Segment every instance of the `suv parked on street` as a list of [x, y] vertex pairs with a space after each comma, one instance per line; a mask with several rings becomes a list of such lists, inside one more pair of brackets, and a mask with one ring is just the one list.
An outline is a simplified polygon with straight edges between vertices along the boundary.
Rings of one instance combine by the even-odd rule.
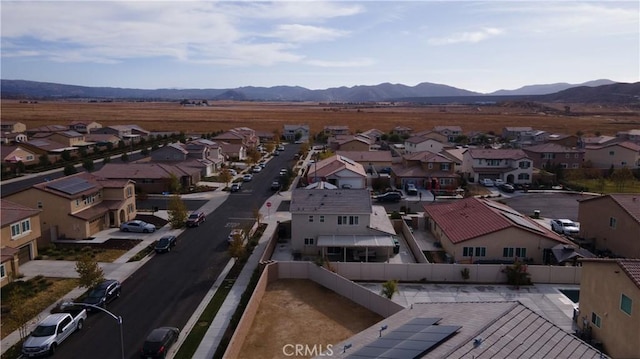
[[206, 217], [204, 213], [202, 212], [192, 212], [188, 217], [186, 223], [187, 227], [196, 227], [200, 225], [201, 223], [206, 221]]
[[157, 241], [154, 249], [155, 249], [156, 253], [170, 252], [172, 247], [176, 246], [177, 244], [177, 237], [172, 235], [168, 235], [162, 237]]
[[168, 352], [171, 347], [178, 339], [180, 332], [179, 328], [171, 327], [161, 327], [155, 329], [148, 334], [141, 350], [140, 356], [143, 358], [163, 358], [167, 357]]
[[[84, 303], [94, 305], [100, 307], [105, 308], [107, 304], [119, 297], [121, 292], [121, 285], [119, 281], [115, 280], [105, 280], [90, 290], [87, 295], [83, 302]], [[96, 310], [95, 308], [87, 307], [88, 311]]]

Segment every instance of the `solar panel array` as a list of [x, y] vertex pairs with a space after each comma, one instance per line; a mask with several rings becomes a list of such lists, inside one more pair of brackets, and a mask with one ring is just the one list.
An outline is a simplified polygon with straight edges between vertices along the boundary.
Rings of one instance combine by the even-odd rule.
[[80, 193], [98, 186], [82, 178], [75, 177], [73, 178], [68, 178], [53, 182], [47, 185], [47, 187], [67, 194], [72, 195]]
[[351, 354], [346, 358], [360, 359], [371, 358], [400, 359], [419, 358], [433, 348], [445, 341], [459, 330], [462, 326], [442, 325], [436, 325], [443, 318], [415, 318], [396, 329], [387, 333], [381, 332], [382, 336]]
[[539, 227], [533, 223], [532, 223], [527, 219], [521, 216], [513, 215], [509, 213], [504, 213], [502, 214], [513, 222], [523, 227], [525, 227], [537, 232], [541, 233], [545, 232]]

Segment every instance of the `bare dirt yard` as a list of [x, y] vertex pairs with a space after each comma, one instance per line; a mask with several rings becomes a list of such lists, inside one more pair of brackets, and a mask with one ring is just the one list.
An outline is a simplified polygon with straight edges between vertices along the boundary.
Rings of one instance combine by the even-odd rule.
[[382, 320], [381, 316], [320, 285], [308, 280], [282, 279], [269, 285], [261, 302], [253, 324], [242, 348], [240, 358], [284, 358], [283, 347], [288, 344], [304, 344], [320, 346], [326, 349], [328, 344], [335, 344], [350, 337]]
[[[104, 126], [134, 124], [153, 132], [175, 132], [196, 133], [209, 133], [228, 130], [235, 127], [245, 126], [260, 131], [282, 131], [284, 124], [309, 124], [312, 133], [317, 133], [327, 125], [347, 125], [352, 133], [375, 128], [387, 133], [396, 126], [405, 126], [417, 131], [431, 129], [437, 125], [459, 125], [465, 131], [479, 131], [501, 133], [503, 126], [528, 126], [555, 133], [575, 134], [578, 130], [587, 135], [598, 133], [605, 135], [614, 135], [618, 132], [640, 127], [640, 112], [637, 108], [553, 103], [549, 104], [516, 103], [484, 106], [468, 105], [397, 105], [389, 106], [307, 103], [276, 103], [211, 101], [207, 107], [183, 107], [177, 102], [106, 102], [90, 103], [86, 101], [41, 101], [37, 103], [21, 103], [16, 100], [1, 100], [1, 120], [23, 122], [28, 129], [46, 125], [57, 124], [67, 125], [74, 120], [96, 121]], [[571, 105], [571, 113], [563, 113], [564, 105]]]

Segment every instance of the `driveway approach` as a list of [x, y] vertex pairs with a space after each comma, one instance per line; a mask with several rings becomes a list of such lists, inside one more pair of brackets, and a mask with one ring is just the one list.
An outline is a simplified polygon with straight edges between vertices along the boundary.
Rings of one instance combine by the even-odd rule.
[[540, 210], [540, 216], [547, 218], [566, 218], [574, 221], [578, 221], [578, 214], [579, 200], [582, 200], [595, 197], [593, 194], [575, 194], [559, 192], [549, 192], [531, 193], [500, 199], [519, 212], [528, 215], [533, 215], [535, 210]]

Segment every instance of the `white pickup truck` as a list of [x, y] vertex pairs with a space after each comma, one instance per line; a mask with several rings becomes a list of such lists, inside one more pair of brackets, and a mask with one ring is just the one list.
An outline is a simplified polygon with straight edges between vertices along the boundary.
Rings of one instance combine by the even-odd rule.
[[27, 357], [39, 356], [45, 354], [53, 355], [60, 344], [74, 332], [81, 330], [87, 317], [87, 313], [85, 309], [68, 311], [63, 313], [56, 313], [48, 316], [38, 324], [38, 326], [34, 329], [23, 343], [22, 354]]

